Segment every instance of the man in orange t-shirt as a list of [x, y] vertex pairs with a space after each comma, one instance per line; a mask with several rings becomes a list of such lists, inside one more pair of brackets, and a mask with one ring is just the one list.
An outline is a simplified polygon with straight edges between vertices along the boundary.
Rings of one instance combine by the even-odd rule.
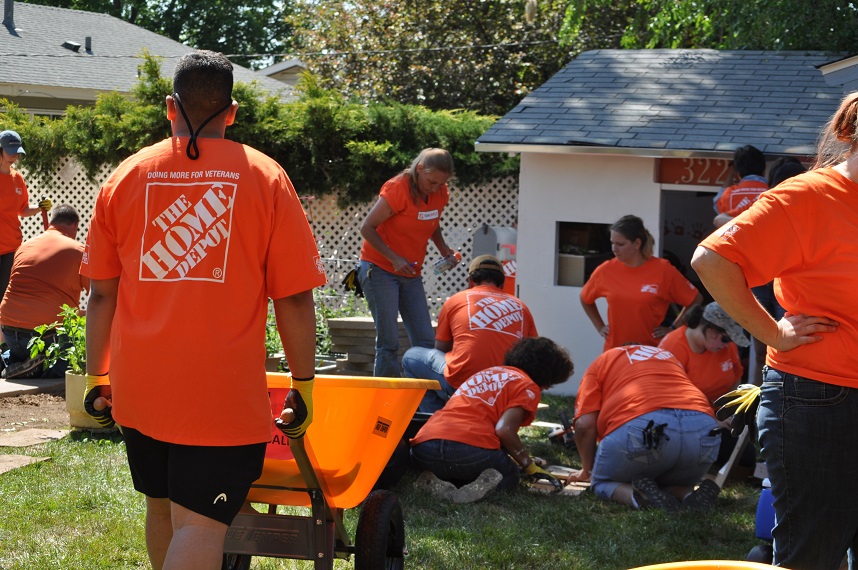
[[438, 319], [434, 348], [412, 347], [403, 355], [402, 366], [404, 377], [436, 379], [441, 385], [441, 390], [427, 391], [418, 409], [419, 413], [433, 413], [439, 410], [461, 384], [476, 372], [502, 363], [507, 350], [520, 338], [538, 336], [530, 310], [520, 300], [502, 291], [505, 278], [502, 263], [495, 256], [483, 255], [472, 260], [468, 273], [469, 288], [450, 297], [442, 306]]
[[5, 130], [0, 133], [0, 292], [5, 292], [8, 282], [15, 251], [21, 245], [22, 235], [20, 217], [29, 217], [41, 212], [48, 212], [51, 207], [51, 200], [43, 199], [35, 206], [30, 206], [27, 186], [22, 175], [13, 166], [21, 156], [26, 155], [20, 135], [13, 130]]
[[302, 437], [312, 419], [312, 390], [315, 362], [315, 321], [312, 289], [326, 281], [308, 221], [288, 176], [274, 160], [247, 146], [224, 139], [226, 127], [234, 121], [238, 105], [232, 98], [233, 66], [222, 54], [201, 50], [184, 55], [176, 66], [172, 95], [165, 99], [173, 136], [143, 150], [121, 163], [97, 196], [81, 270], [92, 279], [87, 318], [87, 375], [86, 410], [103, 425], [121, 423], [134, 487], [146, 496], [147, 549], [154, 568], [220, 568], [227, 528], [243, 504], [251, 484], [261, 475], [266, 445], [271, 439], [272, 419], [266, 378], [264, 341], [269, 297], [273, 300], [280, 334], [293, 379], [286, 401], [296, 418], [281, 428], [291, 438]]
[[720, 438], [710, 433], [718, 426], [707, 398], [687, 377], [681, 365], [671, 353], [656, 347], [641, 345], [629, 345], [608, 350], [595, 359], [583, 376], [577, 397], [574, 423], [576, 444], [581, 457], [582, 469], [573, 476], [577, 480], [592, 480], [591, 487], [598, 497], [638, 508], [652, 506], [669, 510], [710, 506], [717, 494], [717, 485], [703, 484], [697, 492], [693, 490], [716, 458]]
[[[68, 361], [60, 359], [46, 371], [43, 367], [44, 355], [31, 359], [28, 344], [37, 334], [33, 328], [56, 322], [63, 305], [78, 308], [81, 292], [89, 289], [89, 279], [80, 275], [79, 271], [84, 248], [83, 244], [75, 240], [78, 229], [79, 216], [76, 210], [68, 205], [59, 205], [53, 211], [49, 228], [43, 233], [25, 242], [15, 253], [10, 282], [0, 305], [0, 322], [3, 338], [9, 349], [3, 356], [7, 367], [4, 373], [6, 378], [23, 377], [62, 377], [68, 366]], [[47, 344], [58, 341], [56, 333], [44, 338]]]
[[751, 145], [746, 145], [735, 150], [733, 161], [735, 171], [740, 177], [739, 182], [723, 189], [717, 193], [714, 199], [714, 207], [717, 214], [713, 222], [715, 226], [719, 227], [731, 219], [749, 208], [769, 186], [765, 177], [766, 161], [764, 154], [758, 149]]

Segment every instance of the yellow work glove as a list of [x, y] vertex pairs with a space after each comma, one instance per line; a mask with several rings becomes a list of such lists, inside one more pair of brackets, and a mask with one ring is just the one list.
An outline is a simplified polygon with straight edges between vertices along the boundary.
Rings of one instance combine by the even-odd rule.
[[50, 210], [52, 206], [52, 202], [50, 199], [44, 198], [38, 203], [38, 207], [42, 210], [46, 212]]
[[291, 409], [291, 421], [284, 421], [285, 414], [275, 420], [275, 424], [288, 438], [295, 439], [303, 437], [313, 418], [313, 406], [312, 393], [314, 382], [314, 377], [303, 379], [292, 377], [291, 388], [284, 401], [284, 411]]
[[731, 433], [734, 437], [738, 437], [746, 425], [751, 426], [756, 424], [756, 415], [761, 395], [761, 387], [750, 384], [741, 384], [735, 389], [718, 398], [713, 404], [716, 409], [716, 417], [719, 421], [723, 421], [732, 415], [733, 417], [730, 423]]
[[104, 428], [109, 429], [114, 427], [115, 423], [112, 417], [112, 408], [111, 391], [109, 375], [98, 376], [86, 374], [86, 387], [84, 393], [84, 409], [90, 416]]
[[545, 480], [554, 486], [557, 491], [563, 490], [563, 484], [554, 476], [539, 466], [532, 460], [528, 465], [521, 470], [526, 478], [532, 481]]

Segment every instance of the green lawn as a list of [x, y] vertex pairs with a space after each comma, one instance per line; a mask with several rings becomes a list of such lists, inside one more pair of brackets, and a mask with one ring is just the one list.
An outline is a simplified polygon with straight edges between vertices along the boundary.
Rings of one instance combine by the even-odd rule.
[[[409, 473], [395, 490], [403, 506], [409, 552], [406, 569], [624, 569], [663, 562], [704, 559], [742, 559], [759, 541], [754, 536], [754, 516], [759, 490], [757, 485], [732, 484], [722, 493], [715, 510], [708, 514], [691, 513], [633, 512], [621, 506], [604, 503], [588, 493], [577, 498], [539, 495], [522, 488], [478, 503], [460, 505], [438, 501], [412, 485], [417, 473]], [[3, 448], [0, 452], [51, 457], [50, 461], [21, 468], [0, 476], [3, 513], [0, 522], [0, 570], [148, 568], [143, 536], [144, 508], [142, 498], [132, 489], [121, 438], [100, 439], [80, 431], [63, 440], [22, 449]], [[577, 466], [577, 455], [547, 441], [544, 428], [528, 428], [523, 431], [524, 441], [535, 454], [554, 462]], [[571, 415], [572, 398], [546, 396], [551, 408], [539, 412], [539, 419], [554, 422], [563, 408]], [[254, 557], [253, 569], [313, 568], [311, 563]], [[346, 512], [346, 524], [353, 539], [358, 508]], [[335, 568], [353, 568], [353, 562], [337, 561]]]

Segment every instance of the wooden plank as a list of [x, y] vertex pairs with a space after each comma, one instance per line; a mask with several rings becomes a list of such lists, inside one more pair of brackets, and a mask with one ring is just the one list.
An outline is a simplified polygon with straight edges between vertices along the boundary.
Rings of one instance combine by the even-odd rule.
[[571, 474], [574, 469], [570, 467], [558, 465], [550, 465], [544, 469], [560, 480], [564, 485], [563, 490], [558, 492], [556, 488], [550, 483], [541, 481], [530, 483], [530, 489], [541, 494], [545, 494], [563, 496], [578, 496], [589, 489], [591, 483], [587, 482], [577, 482], [565, 483], [567, 477]]

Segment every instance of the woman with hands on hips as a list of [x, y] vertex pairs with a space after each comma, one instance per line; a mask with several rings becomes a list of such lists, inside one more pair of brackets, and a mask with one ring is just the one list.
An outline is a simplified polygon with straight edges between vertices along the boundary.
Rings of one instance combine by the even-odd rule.
[[[689, 308], [702, 304], [703, 296], [669, 261], [653, 256], [654, 239], [639, 217], [627, 214], [610, 227], [610, 237], [614, 258], [598, 266], [582, 289], [580, 296], [583, 309], [600, 335], [605, 338], [604, 350], [630, 343], [656, 346], [669, 331], [683, 325]], [[683, 308], [670, 327], [660, 326], [671, 303], [679, 304]], [[607, 323], [603, 320], [596, 303], [597, 298], [606, 298], [608, 305]]]
[[[761, 447], [772, 486], [776, 523], [773, 530], [774, 564], [792, 569], [837, 569], [848, 549], [850, 566], [854, 567], [858, 537], [858, 456], [854, 453], [858, 445], [858, 315], [855, 310], [855, 294], [858, 284], [858, 92], [846, 96], [823, 132], [814, 169], [787, 180], [765, 193], [748, 209], [704, 240], [695, 252], [692, 265], [713, 297], [739, 324], [768, 346], [759, 406], [756, 419]], [[787, 314], [777, 322], [755, 298], [749, 288], [767, 283], [773, 279], [776, 298]]]
[[432, 348], [434, 344], [434, 334], [421, 275], [428, 242], [431, 238], [442, 257], [452, 256], [455, 252], [445, 243], [440, 226], [440, 217], [450, 197], [446, 182], [454, 173], [453, 159], [445, 149], [427, 148], [420, 152], [408, 169], [389, 180], [382, 187], [378, 200], [362, 223], [360, 230], [364, 240], [361, 252], [358, 278], [374, 321], [377, 333], [374, 376], [401, 377], [398, 355], [399, 348], [397, 315], [401, 316], [412, 346]]

